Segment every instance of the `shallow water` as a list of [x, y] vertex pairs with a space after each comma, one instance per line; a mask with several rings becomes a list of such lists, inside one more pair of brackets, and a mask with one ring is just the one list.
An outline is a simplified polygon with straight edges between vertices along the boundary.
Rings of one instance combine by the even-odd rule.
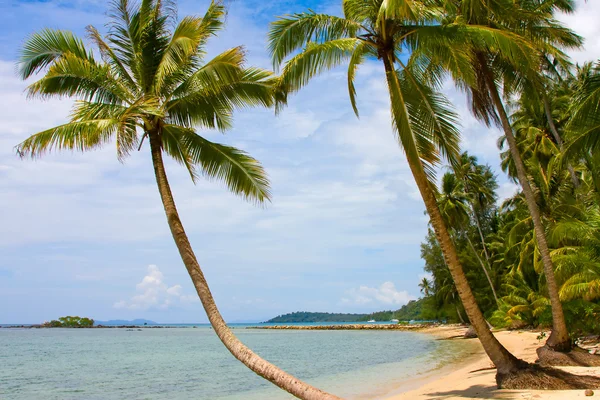
[[[0, 329], [0, 399], [22, 400], [41, 399], [96, 399], [100, 400], [135, 399], [228, 399], [272, 400], [293, 398], [252, 373], [231, 356], [218, 340], [211, 329], [205, 327], [197, 329], [185, 328], [157, 329], [153, 328], [131, 331], [118, 329]], [[234, 331], [247, 345], [263, 357], [312, 384], [346, 398], [361, 399], [382, 397], [401, 384], [463, 356], [472, 349], [463, 342], [437, 341], [429, 335], [412, 332], [388, 331], [305, 331], [245, 329], [239, 327]]]

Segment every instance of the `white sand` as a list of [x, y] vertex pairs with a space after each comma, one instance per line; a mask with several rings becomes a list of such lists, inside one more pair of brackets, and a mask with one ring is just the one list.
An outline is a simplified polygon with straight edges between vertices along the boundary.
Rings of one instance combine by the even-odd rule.
[[[418, 388], [413, 390], [416, 382], [409, 383], [410, 390], [385, 398], [389, 400], [409, 400], [482, 399], [575, 399], [584, 398], [592, 400], [596, 398], [600, 399], [600, 390], [595, 390], [594, 397], [586, 397], [583, 390], [552, 391], [534, 390], [497, 390], [495, 380], [495, 369], [485, 369], [493, 366], [479, 344], [476, 353], [468, 359], [451, 366], [446, 367], [423, 379]], [[500, 342], [510, 351], [518, 357], [530, 362], [534, 362], [536, 358], [535, 350], [543, 345], [543, 341], [536, 340], [537, 332], [519, 331], [503, 331], [495, 333]], [[449, 337], [465, 333], [465, 328], [449, 327], [440, 327], [428, 330], [429, 333], [443, 337]], [[572, 373], [600, 376], [600, 368], [564, 367], [563, 369]], [[453, 340], [465, 340], [463, 339], [449, 339]]]

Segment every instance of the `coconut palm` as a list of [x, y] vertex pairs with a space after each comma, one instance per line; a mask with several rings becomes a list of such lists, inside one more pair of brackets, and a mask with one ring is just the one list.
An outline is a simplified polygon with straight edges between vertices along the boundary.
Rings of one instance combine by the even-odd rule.
[[471, 210], [473, 222], [475, 223], [485, 258], [489, 266], [490, 263], [490, 256], [485, 241], [480, 214], [485, 210], [489, 210], [491, 206], [495, 203], [497, 198], [495, 192], [497, 185], [493, 174], [488, 166], [478, 165], [476, 157], [464, 152], [461, 156], [459, 165], [454, 168], [456, 175], [462, 179], [465, 192], [469, 197], [469, 203]]
[[419, 284], [420, 291], [426, 296], [424, 297], [428, 297], [431, 295], [432, 291], [431, 282], [425, 277], [424, 276]]
[[571, 111], [572, 115], [568, 128], [576, 135], [568, 145], [568, 153], [571, 157], [584, 149], [593, 150], [597, 152], [600, 146], [600, 61], [597, 61], [593, 66], [590, 62], [579, 69], [576, 96], [573, 102], [574, 106]]
[[[148, 142], [158, 188], [173, 238], [215, 333], [231, 353], [254, 372], [294, 395], [306, 399], [336, 399], [274, 366], [254, 353], [234, 336], [220, 314], [180, 219], [166, 174], [163, 158], [165, 154], [185, 167], [194, 181], [200, 176], [224, 182], [230, 191], [252, 202], [261, 203], [270, 199], [269, 183], [261, 164], [239, 149], [209, 141], [197, 133], [196, 128], [227, 130], [231, 125], [232, 112], [238, 108], [261, 106], [269, 107], [274, 104], [274, 74], [265, 70], [245, 66], [244, 48], [235, 47], [220, 54], [211, 60], [204, 62], [206, 41], [222, 28], [225, 10], [221, 2], [213, 2], [203, 17], [189, 16], [177, 21], [172, 3], [156, 0], [144, 0], [138, 4], [120, 0], [112, 3], [108, 37], [103, 37], [93, 26], [87, 28], [94, 50], [85, 47], [84, 42], [69, 31], [44, 30], [29, 37], [21, 52], [19, 71], [23, 80], [43, 71], [42, 77], [27, 88], [29, 96], [45, 98], [67, 96], [77, 98], [69, 122], [32, 135], [18, 146], [17, 150], [21, 156], [39, 157], [52, 150], [93, 150], [114, 140], [119, 160], [124, 160], [133, 150], [142, 148], [144, 140]], [[94, 54], [101, 55], [102, 61], [96, 59]]]
[[572, 348], [559, 296], [545, 231], [534, 193], [536, 189], [530, 181], [499, 90], [501, 83], [506, 96], [523, 89], [524, 82], [539, 79], [540, 61], [543, 55], [566, 57], [557, 47], [578, 47], [581, 43], [581, 39], [553, 19], [553, 12], [558, 9], [567, 11], [571, 8], [569, 2], [555, 2], [551, 0], [524, 0], [516, 2], [496, 2], [490, 3], [479, 0], [464, 0], [456, 2], [455, 17], [460, 18], [470, 25], [494, 27], [512, 34], [515, 41], [526, 41], [532, 44], [532, 54], [537, 56], [536, 62], [526, 63], [515, 63], [507, 59], [515, 57], [502, 48], [475, 48], [471, 55], [472, 63], [477, 77], [475, 86], [459, 79], [458, 85], [467, 91], [472, 102], [472, 108], [475, 116], [488, 125], [494, 123], [502, 127], [516, 171], [516, 175], [521, 186], [532, 218], [539, 249], [543, 263], [552, 306], [553, 330], [546, 343], [549, 348], [556, 351], [567, 351]]
[[466, 240], [472, 252], [475, 256], [484, 273], [492, 291], [496, 304], [500, 303], [494, 286], [486, 266], [470, 238], [467, 227], [470, 222], [470, 217], [469, 196], [463, 191], [464, 189], [462, 182], [458, 180], [455, 174], [451, 173], [445, 173], [442, 178], [441, 190], [438, 197], [438, 206], [446, 224], [451, 227], [450, 230], [462, 235]]
[[[344, 0], [343, 4], [343, 17], [307, 12], [281, 17], [272, 24], [269, 35], [269, 46], [275, 67], [279, 67], [289, 57], [282, 70], [281, 88], [289, 93], [299, 90], [316, 75], [348, 61], [348, 86], [351, 105], [358, 115], [354, 79], [357, 68], [367, 59], [377, 59], [383, 65], [391, 104], [392, 125], [406, 158], [423, 200], [464, 308], [487, 354], [497, 367], [497, 380], [500, 386], [504, 377], [516, 372], [525, 365], [504, 348], [491, 333], [469, 286], [447, 227], [437, 204], [432, 169], [444, 156], [452, 165], [458, 161], [458, 132], [455, 127], [456, 115], [449, 110], [446, 100], [423, 82], [427, 71], [422, 60], [428, 60], [434, 70], [438, 62], [442, 67], [468, 69], [469, 60], [461, 49], [476, 37], [479, 43], [494, 47], [500, 44], [515, 49], [515, 54], [526, 54], [520, 43], [516, 44], [504, 37], [502, 32], [488, 27], [478, 28], [458, 24], [446, 28], [439, 24], [444, 18], [443, 9], [430, 1]], [[420, 57], [421, 63], [412, 68], [407, 68], [400, 55], [406, 50]]]

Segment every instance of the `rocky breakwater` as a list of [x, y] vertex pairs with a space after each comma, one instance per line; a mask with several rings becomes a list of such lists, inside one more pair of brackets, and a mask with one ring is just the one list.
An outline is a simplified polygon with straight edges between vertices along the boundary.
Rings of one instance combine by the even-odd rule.
[[248, 327], [245, 329], [262, 329], [285, 330], [387, 330], [412, 331], [422, 329], [426, 327], [430, 327], [430, 325], [418, 324], [406, 325], [408, 324], [341, 324], [337, 325], [274, 325], [266, 326]]

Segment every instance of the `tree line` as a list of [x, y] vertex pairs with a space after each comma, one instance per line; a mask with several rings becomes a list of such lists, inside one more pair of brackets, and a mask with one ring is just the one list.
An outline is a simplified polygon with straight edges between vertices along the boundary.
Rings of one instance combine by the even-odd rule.
[[[204, 56], [206, 44], [224, 26], [225, 6], [221, 1], [212, 2], [203, 16], [176, 17], [174, 2], [151, 0], [111, 2], [106, 36], [90, 25], [86, 31], [93, 50], [72, 32], [47, 29], [29, 36], [22, 48], [17, 71], [23, 79], [41, 76], [26, 89], [30, 97], [72, 97], [77, 99], [68, 122], [33, 135], [17, 146], [19, 156], [36, 158], [52, 150], [91, 150], [113, 142], [120, 161], [136, 149], [148, 149], [165, 214], [176, 246], [216, 334], [231, 353], [254, 372], [297, 397], [305, 399], [337, 399], [267, 362], [238, 340], [222, 318], [181, 221], [167, 177], [163, 156], [171, 157], [187, 169], [193, 182], [201, 176], [225, 182], [231, 191], [252, 202], [262, 203], [271, 199], [269, 182], [260, 163], [241, 150], [209, 141], [198, 132], [205, 129], [228, 130], [236, 109], [250, 107], [270, 107], [282, 113], [288, 98], [320, 74], [340, 65], [347, 66], [349, 104], [358, 116], [355, 85], [356, 71], [364, 61], [376, 62], [385, 72], [391, 110], [391, 123], [429, 215], [431, 231], [426, 244], [437, 247], [448, 283], [446, 307], [454, 305], [457, 313], [470, 321], [495, 368], [499, 388], [574, 388], [600, 386], [598, 379], [573, 375], [524, 362], [509, 352], [487, 327], [490, 307], [497, 307], [495, 320], [527, 315], [523, 308], [516, 308], [506, 295], [525, 296], [534, 315], [543, 303], [553, 330], [540, 354], [541, 364], [562, 363], [574, 356], [563, 301], [580, 300], [593, 304], [597, 290], [595, 262], [597, 231], [594, 216], [597, 188], [599, 105], [598, 66], [589, 66], [588, 80], [572, 81], [573, 67], [564, 50], [582, 47], [582, 39], [555, 19], [556, 12], [574, 12], [574, 2], [562, 0], [342, 0], [342, 17], [309, 11], [280, 17], [269, 26], [268, 49], [278, 75], [263, 69], [246, 66], [244, 49], [236, 46], [207, 61]], [[443, 164], [451, 165], [453, 177], [444, 177], [443, 184], [465, 193], [473, 193], [460, 148], [458, 116], [440, 90], [447, 79], [467, 94], [473, 114], [483, 123], [503, 128], [505, 168], [521, 188], [521, 193], [504, 209], [486, 216], [478, 201], [466, 195], [462, 201], [437, 189], [436, 170]], [[554, 97], [559, 83], [573, 81], [573, 90], [569, 108], [561, 108]], [[577, 355], [579, 364], [592, 364], [597, 360]], [[440, 296], [434, 272], [433, 293]], [[521, 114], [511, 113], [514, 100]], [[556, 118], [566, 109], [567, 121]], [[546, 126], [550, 135], [535, 132]]]

